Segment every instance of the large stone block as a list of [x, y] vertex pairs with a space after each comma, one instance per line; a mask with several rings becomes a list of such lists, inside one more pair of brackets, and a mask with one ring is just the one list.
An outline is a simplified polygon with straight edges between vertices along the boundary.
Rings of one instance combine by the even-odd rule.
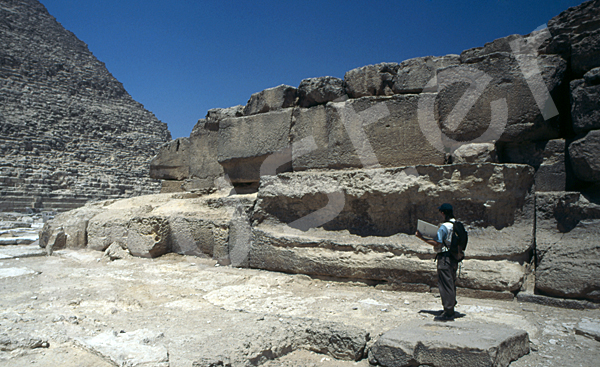
[[219, 259], [228, 257], [227, 244], [228, 231], [226, 226], [219, 226], [213, 221], [195, 217], [185, 216], [174, 216], [168, 218], [170, 242], [172, 252], [184, 255], [189, 255], [203, 257], [211, 257]]
[[298, 88], [298, 103], [300, 107], [304, 107], [306, 108], [322, 104], [342, 98], [347, 98], [346, 92], [343, 79], [327, 76], [325, 77], [311, 78], [302, 80]]
[[144, 257], [157, 257], [165, 254], [171, 251], [169, 240], [169, 228], [168, 221], [164, 218], [152, 216], [148, 217], [135, 217], [130, 219], [127, 223], [127, 236], [125, 240], [125, 246], [133, 256]]
[[554, 38], [550, 42], [549, 52], [557, 50], [566, 57], [570, 57], [571, 63], [571, 68], [575, 76], [579, 77], [588, 71], [596, 67], [600, 66], [600, 22], [598, 22], [600, 15], [600, 1], [595, 0], [591, 1], [587, 1], [578, 6], [572, 7], [553, 18], [548, 23], [548, 29]]
[[448, 66], [460, 64], [459, 55], [447, 55], [439, 57], [429, 56], [410, 59], [400, 63], [396, 74], [393, 78], [393, 82], [392, 91], [397, 94], [416, 93], [421, 93], [426, 86], [436, 75], [436, 70]]
[[573, 169], [577, 177], [583, 181], [594, 182], [600, 182], [600, 130], [592, 130], [585, 137], [575, 141], [569, 145], [569, 154]]
[[[39, 241], [40, 247], [47, 248], [49, 253], [62, 247], [73, 248], [85, 248], [87, 245], [87, 228], [89, 220], [102, 211], [101, 207], [89, 205], [64, 213], [59, 214], [52, 220], [46, 223], [40, 232]], [[62, 231], [63, 235], [59, 235]], [[64, 236], [62, 240], [60, 236]]]
[[[220, 121], [218, 139], [218, 161], [223, 167], [224, 173], [228, 175], [230, 180], [235, 183], [258, 182], [260, 177], [260, 172], [262, 164], [267, 157], [284, 149], [289, 148], [290, 142], [289, 138], [291, 119], [293, 109], [289, 108], [283, 110], [235, 118], [226, 118]], [[280, 167], [280, 171], [291, 170], [291, 151], [289, 151], [288, 164]]]
[[573, 126], [573, 130], [578, 134], [585, 133], [590, 130], [596, 129], [600, 129], [600, 67], [590, 71], [584, 75], [584, 79], [575, 80], [570, 83], [571, 91], [571, 114]]
[[197, 187], [214, 187], [214, 180], [219, 177], [223, 176], [223, 168], [219, 163], [217, 158], [219, 131], [219, 122], [211, 119], [205, 120], [200, 120], [193, 130], [190, 136], [190, 156], [189, 161], [190, 163], [189, 178], [194, 181]]
[[530, 233], [520, 239], [527, 247], [531, 246], [533, 225], [533, 203], [532, 192], [534, 173], [533, 167], [522, 165], [473, 164], [457, 164], [441, 166], [424, 166], [330, 172], [297, 172], [263, 177], [254, 216], [260, 221], [292, 223], [322, 208], [339, 209], [324, 216], [331, 219], [316, 226], [329, 230], [346, 230], [359, 235], [389, 236], [398, 233], [415, 234], [417, 219], [438, 223], [437, 207], [444, 201], [454, 204], [457, 217], [473, 227], [482, 228], [492, 228], [497, 231], [514, 227], [525, 228]]
[[490, 143], [474, 143], [470, 144], [466, 144], [460, 147], [454, 151], [452, 155], [453, 163], [498, 163], [496, 148], [494, 144]]
[[[528, 54], [515, 55], [504, 52], [497, 52], [479, 57], [470, 58], [463, 64], [440, 69], [437, 73], [438, 93], [436, 100], [436, 119], [442, 127], [442, 132], [449, 138], [459, 142], [450, 144], [450, 148], [477, 139], [487, 140], [477, 142], [546, 140], [559, 137], [559, 128], [558, 113], [552, 113], [552, 100], [536, 101], [529, 84], [535, 84], [533, 79], [528, 82], [520, 65], [533, 65], [539, 68], [543, 82], [552, 96], [557, 95], [566, 70], [566, 63], [561, 57], [554, 55], [544, 55], [536, 57]], [[551, 117], [545, 121], [544, 115]]]
[[579, 193], [575, 192], [537, 194], [536, 205], [537, 209], [536, 248], [537, 261], [536, 276], [536, 290], [544, 294], [559, 297], [586, 299], [594, 301], [600, 301], [600, 243], [598, 239], [600, 235], [600, 205], [589, 201]]
[[190, 177], [190, 164], [189, 160], [190, 156], [190, 138], [178, 138], [163, 145], [160, 149], [158, 154], [154, 157], [150, 163], [150, 177], [157, 179], [170, 180], [181, 180]]
[[273, 111], [294, 106], [297, 96], [297, 89], [293, 87], [285, 85], [281, 85], [276, 87], [267, 89], [257, 93], [253, 94], [247, 103], [244, 109], [244, 115], [251, 115]]
[[465, 366], [506, 367], [519, 358], [529, 353], [529, 338], [527, 332], [515, 329], [506, 325], [471, 322], [462, 322], [451, 325], [440, 323], [434, 323], [418, 321], [411, 321], [385, 333], [375, 342], [370, 351], [369, 360], [371, 364], [387, 367], [433, 366], [438, 367], [460, 367]]
[[345, 73], [344, 80], [346, 84], [346, 90], [350, 98], [358, 98], [366, 96], [388, 96], [394, 94], [393, 89], [393, 79], [396, 75], [399, 67], [399, 63], [381, 63], [374, 65], [369, 65], [353, 69]]
[[[305, 109], [294, 110], [292, 129], [292, 153], [294, 170], [302, 170], [324, 168], [337, 169], [341, 168], [371, 166], [379, 164], [384, 167], [393, 167], [417, 164], [444, 164], [446, 155], [429, 144], [420, 127], [418, 115], [419, 95], [396, 95], [391, 97], [367, 97]], [[309, 138], [313, 139], [316, 146], [310, 151], [303, 144], [295, 145]]]
[[[342, 278], [382, 281], [406, 287], [424, 285], [431, 287], [437, 286], [437, 275], [433, 249], [415, 237], [401, 234], [387, 237], [368, 236], [364, 237], [353, 235], [345, 231], [312, 230], [307, 233], [284, 226], [257, 226], [253, 228], [253, 236], [247, 262], [250, 267], [283, 272]], [[468, 250], [457, 285], [469, 289], [500, 292], [519, 290], [523, 284], [525, 268], [517, 262], [506, 260], [517, 252], [528, 251], [510, 246], [507, 241], [494, 243], [490, 241], [485, 249], [478, 246]], [[479, 261], [478, 256], [487, 259]]]
[[535, 142], [515, 143], [510, 143], [502, 145], [501, 152], [501, 162], [510, 163], [526, 164], [530, 165], [536, 169], [535, 179], [536, 191], [540, 192], [555, 191], [565, 191], [568, 183], [568, 177], [565, 162], [566, 143], [564, 139], [555, 139], [555, 140]]

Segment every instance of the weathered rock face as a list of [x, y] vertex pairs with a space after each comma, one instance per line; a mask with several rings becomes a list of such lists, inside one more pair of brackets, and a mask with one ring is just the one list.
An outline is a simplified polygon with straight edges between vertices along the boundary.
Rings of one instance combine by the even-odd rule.
[[536, 289], [542, 293], [558, 297], [579, 298], [600, 301], [600, 243], [597, 238], [600, 234], [600, 205], [590, 202], [580, 194], [575, 192], [567, 193], [549, 193], [537, 194], [536, 204], [537, 208], [536, 251], [537, 258], [536, 281]]
[[581, 180], [591, 182], [600, 182], [600, 130], [595, 130], [589, 132], [585, 137], [570, 144], [569, 149], [569, 154], [575, 173]]
[[[267, 157], [289, 147], [289, 135], [292, 112], [291, 107], [282, 110], [235, 118], [225, 118], [219, 122], [218, 149], [218, 160], [231, 181], [236, 183], [259, 182], [261, 167]], [[281, 168], [283, 171], [291, 169], [291, 156], [288, 165]]]
[[475, 143], [471, 144], [467, 144], [462, 146], [453, 152], [453, 163], [498, 163], [496, 148], [494, 144], [488, 143]]
[[297, 89], [293, 87], [285, 85], [281, 85], [277, 87], [270, 88], [252, 95], [244, 109], [244, 115], [252, 115], [281, 109], [294, 106], [297, 95]]
[[595, 68], [584, 75], [584, 79], [575, 80], [571, 82], [571, 97], [572, 101], [571, 114], [575, 133], [580, 134], [595, 129], [600, 129], [600, 68]]
[[[559, 129], [558, 118], [545, 119], [539, 106], [521, 69], [522, 64], [538, 64], [543, 80], [551, 95], [556, 96], [566, 71], [566, 62], [558, 56], [550, 55], [536, 57], [532, 55], [515, 55], [504, 52], [498, 52], [466, 60], [464, 64], [446, 67], [438, 72], [437, 120], [441, 122], [444, 134], [455, 140], [464, 141], [473, 140], [483, 136], [490, 127], [492, 120], [497, 119], [506, 124], [490, 141], [523, 141], [551, 139], [559, 137]], [[464, 119], [456, 121], [453, 112], [466, 92], [472, 94], [478, 92], [472, 91], [468, 92], [468, 88], [479, 88], [480, 97], [466, 113]]]
[[330, 77], [321, 77], [317, 78], [311, 78], [302, 80], [298, 88], [298, 106], [306, 108], [311, 107], [340, 99], [347, 98], [344, 81], [338, 78]]
[[537, 192], [557, 191], [565, 191], [572, 178], [568, 176], [565, 161], [566, 143], [564, 139], [554, 139], [556, 140], [521, 143], [511, 143], [503, 145], [501, 151], [501, 161], [523, 164], [528, 164], [536, 169], [535, 179], [536, 189]]
[[436, 76], [437, 69], [459, 64], [460, 62], [458, 55], [448, 55], [440, 57], [435, 57], [431, 56], [415, 58], [404, 61], [400, 63], [396, 74], [393, 78], [393, 84], [392, 89], [394, 93], [402, 94], [411, 93], [421, 93], [429, 82]]
[[314, 150], [307, 150], [304, 144], [292, 145], [293, 171], [326, 168], [330, 169], [370, 167], [376, 165], [387, 167], [395, 167], [413, 164], [444, 164], [445, 155], [429, 144], [420, 127], [418, 117], [419, 95], [396, 95], [391, 97], [367, 97], [329, 104], [323, 107], [295, 110], [291, 135], [293, 143], [299, 143], [306, 139], [314, 139]]
[[220, 260], [229, 258], [228, 235], [232, 212], [237, 209], [244, 211], [251, 207], [255, 196], [241, 196], [235, 200], [225, 201], [217, 194], [204, 197], [188, 194], [160, 194], [116, 201], [93, 203], [61, 215], [45, 225], [40, 234], [40, 246], [57, 249], [61, 247], [78, 248], [86, 247], [93, 250], [104, 251], [114, 244], [118, 244], [121, 248], [138, 257], [156, 257], [168, 252], [214, 258]]
[[434, 287], [437, 282], [433, 249], [412, 236], [416, 230], [417, 218], [437, 223], [437, 208], [441, 202], [451, 201], [461, 208], [459, 218], [471, 227], [468, 251], [458, 286], [470, 289], [488, 291], [518, 291], [523, 284], [526, 269], [521, 265], [529, 261], [533, 247], [533, 168], [523, 165], [463, 164], [457, 165], [347, 171], [334, 173], [314, 172], [291, 173], [263, 177], [254, 214], [252, 245], [248, 255], [249, 266], [269, 270], [325, 276], [365, 279], [399, 284], [406, 288], [423, 286]]
[[396, 74], [399, 67], [399, 63], [380, 63], [382, 64], [369, 65], [348, 71], [344, 77], [347, 92], [350, 98], [358, 98], [366, 96], [388, 96], [394, 94], [392, 89], [393, 85], [393, 79]]
[[[418, 166], [414, 167], [333, 172], [302, 172], [263, 177], [254, 218], [260, 222], [273, 222], [292, 223], [323, 207], [335, 205], [339, 213], [321, 226], [328, 230], [348, 230], [352, 233], [364, 236], [368, 235], [387, 236], [399, 233], [414, 234], [418, 218], [436, 223], [439, 219], [436, 208], [443, 202], [452, 202], [461, 208], [459, 216], [466, 223], [482, 228], [491, 227], [501, 230], [521, 222], [533, 220], [533, 203], [531, 199], [533, 180], [533, 168], [524, 165], [458, 164], [442, 166]], [[331, 194], [340, 193], [341, 197], [333, 203]], [[530, 235], [526, 242], [532, 241]]]
[[548, 23], [548, 28], [553, 37], [549, 44], [547, 51], [560, 53], [566, 58], [570, 58], [572, 70], [576, 76], [580, 76], [594, 68], [600, 66], [600, 22], [598, 22], [600, 15], [600, 2], [597, 0], [593, 0], [585, 2], [578, 6], [570, 8], [552, 19]]
[[148, 162], [161, 145], [171, 139], [166, 125], [130, 97], [123, 87], [92, 54], [84, 43], [67, 31], [35, 0], [5, 1], [0, 4], [0, 97], [0, 186], [2, 190], [0, 210], [25, 210], [29, 208], [48, 210], [65, 210], [83, 205], [87, 200], [125, 197], [156, 192], [160, 183], [148, 177]]

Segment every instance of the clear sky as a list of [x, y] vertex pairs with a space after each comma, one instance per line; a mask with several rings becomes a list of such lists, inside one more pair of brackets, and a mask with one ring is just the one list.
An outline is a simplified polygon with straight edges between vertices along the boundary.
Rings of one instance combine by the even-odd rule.
[[431, 55], [458, 54], [462, 51], [511, 34], [528, 34], [567, 8], [580, 4], [582, 0], [490, 0], [468, 1], [430, 0], [312, 1], [274, 1], [94, 0], [41, 0], [51, 14], [66, 28], [87, 44], [93, 53], [124, 86], [129, 93], [168, 126], [173, 138], [188, 136], [198, 119], [203, 118], [209, 109], [245, 105], [251, 94], [282, 84], [298, 86], [302, 79], [323, 76], [343, 77], [346, 71], [366, 65], [384, 62], [400, 62], [410, 58]]

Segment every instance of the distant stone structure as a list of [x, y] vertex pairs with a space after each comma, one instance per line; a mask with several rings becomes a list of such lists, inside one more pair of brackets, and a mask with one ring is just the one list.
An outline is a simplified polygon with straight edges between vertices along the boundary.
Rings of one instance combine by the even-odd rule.
[[42, 4], [35, 0], [1, 0], [0, 8], [0, 211], [52, 210], [62, 211], [78, 207], [90, 200], [127, 197], [157, 192], [160, 188], [160, 182], [148, 177], [150, 159], [155, 155], [161, 145], [171, 139], [167, 126], [133, 99], [105, 67], [74, 34], [66, 30], [50, 15]]

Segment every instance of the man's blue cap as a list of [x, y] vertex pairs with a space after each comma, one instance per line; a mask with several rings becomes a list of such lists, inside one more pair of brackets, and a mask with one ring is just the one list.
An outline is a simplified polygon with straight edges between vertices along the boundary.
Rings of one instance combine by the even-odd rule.
[[451, 204], [445, 203], [438, 208], [440, 212], [441, 211], [453, 211], [453, 208]]

